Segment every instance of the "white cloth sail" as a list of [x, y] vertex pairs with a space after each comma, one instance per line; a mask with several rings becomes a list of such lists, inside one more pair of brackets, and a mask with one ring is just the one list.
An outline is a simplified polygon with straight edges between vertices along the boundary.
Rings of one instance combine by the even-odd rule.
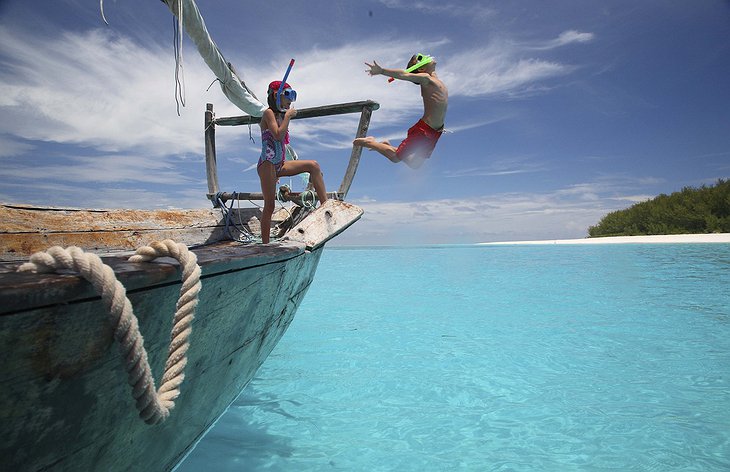
[[203, 59], [219, 80], [223, 92], [230, 101], [245, 113], [254, 116], [261, 116], [267, 107], [257, 99], [253, 95], [242, 80], [238, 77], [233, 69], [225, 59], [208, 32], [204, 21], [194, 0], [162, 0], [179, 20], [182, 16], [182, 23], [187, 34], [196, 45], [199, 52]]

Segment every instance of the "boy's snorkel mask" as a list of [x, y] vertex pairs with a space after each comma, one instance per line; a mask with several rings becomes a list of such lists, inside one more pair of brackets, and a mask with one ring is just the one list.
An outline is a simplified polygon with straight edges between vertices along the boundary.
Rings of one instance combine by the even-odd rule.
[[416, 63], [405, 70], [409, 73], [416, 70], [430, 63], [434, 60], [433, 56], [428, 55], [420, 53], [416, 55]]
[[269, 90], [277, 89], [276, 96], [276, 104], [278, 112], [282, 112], [286, 111], [281, 107], [281, 98], [282, 94], [285, 98], [288, 98], [292, 102], [296, 101], [296, 93], [286, 82], [287, 79], [292, 67], [293, 67], [295, 61], [292, 57], [283, 79], [278, 84], [278, 88], [276, 84], [279, 81], [273, 82], [269, 85]]
[[[434, 61], [434, 57], [425, 54], [419, 53], [416, 56], [416, 63], [404, 70], [407, 74], [417, 70], [422, 67]], [[388, 80], [389, 83], [394, 81], [395, 79], [391, 77]]]

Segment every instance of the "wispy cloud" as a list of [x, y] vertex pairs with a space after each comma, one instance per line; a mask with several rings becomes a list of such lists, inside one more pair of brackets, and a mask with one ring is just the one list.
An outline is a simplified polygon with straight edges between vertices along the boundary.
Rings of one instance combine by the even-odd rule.
[[411, 11], [433, 15], [457, 17], [474, 21], [483, 21], [494, 17], [496, 11], [489, 7], [473, 1], [458, 2], [454, 1], [444, 2], [428, 2], [420, 0], [379, 0], [382, 4], [389, 8], [401, 10]]
[[191, 176], [180, 169], [179, 164], [174, 162], [170, 159], [150, 159], [136, 155], [96, 155], [92, 157], [69, 157], [67, 162], [51, 165], [18, 166], [6, 165], [3, 169], [3, 176], [7, 178], [35, 180], [40, 179], [54, 181], [93, 183], [128, 182], [134, 182], [165, 185], [172, 185], [183, 184], [192, 182]]
[[515, 118], [516, 114], [512, 112], [508, 112], [501, 115], [479, 120], [468, 122], [464, 124], [457, 124], [453, 125], [449, 124], [445, 131], [447, 134], [451, 132], [455, 133], [459, 132], [491, 125], [507, 120]]
[[467, 168], [451, 170], [445, 172], [443, 177], [452, 178], [466, 177], [487, 176], [500, 176], [520, 174], [540, 172], [547, 170], [546, 164], [542, 161], [538, 161], [525, 157], [511, 157], [507, 158], [491, 158], [489, 166]]
[[536, 44], [523, 44], [507, 39], [496, 38], [486, 45], [478, 49], [459, 52], [446, 62], [446, 71], [443, 75], [447, 83], [454, 84], [450, 88], [451, 94], [473, 97], [495, 95], [504, 95], [510, 97], [526, 96], [545, 90], [544, 81], [571, 73], [577, 68], [572, 65], [530, 56], [536, 51], [553, 49], [573, 43], [590, 41], [594, 36], [590, 33], [582, 33], [575, 31], [566, 31], [557, 38]]
[[529, 49], [536, 50], [549, 50], [575, 43], [586, 43], [592, 41], [595, 35], [593, 33], [581, 32], [574, 30], [569, 30], [562, 33], [556, 38], [551, 40], [540, 42], [536, 44], [525, 46]]
[[[605, 208], [596, 202], [589, 203], [563, 200], [553, 194], [502, 194], [471, 198], [467, 200], [437, 200], [414, 203], [383, 203], [361, 202], [365, 213], [362, 219], [337, 241], [342, 244], [365, 244], [369, 241], [378, 240], [388, 244], [429, 244], [450, 242], [465, 243], [553, 238], [578, 238], [587, 236], [587, 227], [596, 223], [607, 212], [617, 208]], [[396, 229], [407, 220], [409, 229], [407, 236]]]
[[22, 154], [26, 153], [34, 149], [34, 145], [23, 141], [19, 141], [16, 139], [10, 139], [0, 136], [0, 158]]
[[[201, 114], [179, 118], [175, 117], [170, 76], [172, 65], [170, 52], [153, 46], [145, 50], [127, 39], [99, 30], [77, 33], [66, 32], [55, 38], [37, 36], [27, 31], [11, 31], [4, 27], [0, 29], [0, 40], [11, 65], [0, 72], [0, 111], [15, 118], [4, 124], [4, 131], [24, 139], [89, 146], [108, 152], [144, 148], [146, 153], [161, 155], [188, 151], [201, 147], [199, 136], [193, 136], [179, 125], [200, 121]], [[194, 66], [188, 79], [198, 79]]]
[[[366, 211], [361, 220], [338, 239], [338, 243], [351, 245], [366, 244], [374, 238], [387, 244], [427, 244], [451, 242], [464, 243], [543, 239], [586, 238], [588, 227], [596, 224], [609, 212], [625, 208], [637, 202], [652, 198], [644, 195], [628, 194], [623, 190], [636, 189], [639, 184], [639, 179], [617, 176], [604, 177], [594, 182], [573, 185], [542, 193], [529, 192], [476, 195], [466, 199], [439, 199], [416, 202], [380, 202], [371, 198], [356, 202]], [[398, 229], [404, 221], [408, 222], [409, 232], [404, 236]]]
[[79, 182], [70, 183], [48, 180], [36, 181], [31, 188], [26, 182], [4, 183], [0, 187], [0, 201], [9, 202], [18, 201], [17, 196], [22, 194], [22, 203], [41, 206], [53, 206], [75, 208], [117, 208], [140, 209], [176, 208], [210, 208], [211, 204], [201, 196], [205, 185], [174, 187], [148, 187], [143, 185], [127, 183], [120, 187], [108, 182], [91, 185], [80, 185]]

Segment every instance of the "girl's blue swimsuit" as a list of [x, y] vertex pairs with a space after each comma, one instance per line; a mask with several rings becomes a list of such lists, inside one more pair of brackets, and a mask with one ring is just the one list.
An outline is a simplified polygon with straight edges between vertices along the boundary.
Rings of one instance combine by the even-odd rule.
[[288, 131], [282, 140], [275, 140], [273, 133], [268, 129], [262, 131], [262, 150], [257, 167], [261, 165], [263, 162], [268, 161], [273, 164], [277, 173], [281, 170], [285, 161], [286, 147], [285, 147], [289, 140]]

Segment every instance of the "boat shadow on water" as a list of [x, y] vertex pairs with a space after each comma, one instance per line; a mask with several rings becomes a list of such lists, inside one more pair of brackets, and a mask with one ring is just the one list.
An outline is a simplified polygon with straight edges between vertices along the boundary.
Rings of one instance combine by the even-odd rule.
[[267, 422], [257, 419], [255, 414], [258, 409], [266, 415], [278, 415], [297, 422], [307, 421], [289, 414], [285, 403], [289, 402], [298, 407], [298, 402], [265, 397], [264, 393], [256, 390], [255, 385], [249, 385], [231, 405], [214, 426], [196, 446], [192, 453], [179, 464], [174, 472], [193, 472], [205, 469], [221, 472], [242, 470], [243, 465], [247, 471], [272, 470], [273, 464], [278, 458], [285, 460], [294, 456], [295, 448], [292, 438], [272, 433]]

